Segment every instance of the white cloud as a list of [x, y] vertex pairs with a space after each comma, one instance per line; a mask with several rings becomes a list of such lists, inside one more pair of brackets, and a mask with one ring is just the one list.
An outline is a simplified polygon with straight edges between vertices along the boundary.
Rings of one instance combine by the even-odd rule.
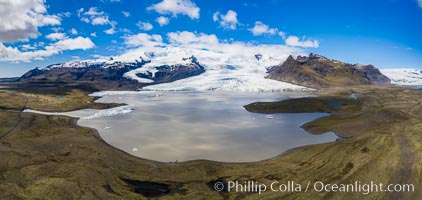
[[86, 23], [90, 23], [90, 20], [88, 18], [84, 17], [82, 17], [81, 20], [82, 21]]
[[77, 35], [78, 33], [78, 31], [74, 28], [73, 27], [70, 31], [71, 34], [73, 35]]
[[77, 61], [81, 60], [80, 56], [72, 56], [72, 60]]
[[96, 32], [93, 32], [89, 35], [92, 37], [97, 37]]
[[281, 38], [285, 40], [286, 38], [286, 34], [285, 33], [280, 31], [278, 34]]
[[98, 16], [100, 17], [96, 17], [92, 19], [91, 24], [94, 25], [105, 25], [110, 23], [110, 22], [107, 16]]
[[266, 34], [271, 35], [276, 35], [274, 34], [279, 33], [278, 29], [274, 28], [270, 28], [269, 26], [265, 24], [260, 21], [256, 21], [254, 27], [248, 30], [252, 32], [254, 36], [257, 36]]
[[421, 8], [422, 8], [422, 0], [418, 0], [418, 3]]
[[97, 7], [92, 7], [87, 11], [85, 13], [83, 8], [77, 11], [79, 16], [83, 22], [90, 23], [93, 25], [105, 25], [110, 23], [109, 17], [103, 12], [102, 11], [98, 11]]
[[68, 38], [64, 39], [45, 47], [44, 49], [31, 51], [25, 51], [23, 52], [18, 49], [14, 47], [10, 47], [3, 45], [5, 44], [0, 43], [0, 61], [13, 62], [28, 62], [32, 60], [41, 60], [47, 57], [69, 50], [86, 50], [95, 47], [95, 44], [88, 38], [80, 37], [75, 38]]
[[180, 14], [181, 15], [186, 15], [190, 17], [192, 19], [199, 19], [200, 17], [200, 8], [195, 5], [191, 0], [162, 0], [162, 1], [156, 4], [150, 5], [152, 6], [147, 7], [147, 10], [152, 10], [158, 13], [163, 14], [172, 14], [174, 18], [175, 17]]
[[116, 32], [116, 26], [117, 22], [113, 21], [111, 21], [110, 24], [111, 28], [108, 29], [103, 32], [110, 35], [117, 33]]
[[[181, 31], [177, 32], [171, 32], [166, 34], [168, 43], [165, 43], [160, 35], [143, 33], [123, 37], [124, 43], [128, 47], [141, 47], [137, 50], [128, 50], [139, 56], [139, 51], [148, 51], [145, 49], [154, 48], [165, 49], [169, 48], [189, 49], [194, 49], [209, 52], [217, 52], [230, 55], [237, 55], [242, 56], [249, 55], [253, 56], [259, 53], [270, 57], [273, 55], [277, 55], [277, 52], [285, 51], [288, 52], [302, 52], [302, 48], [298, 48], [292, 45], [268, 44], [254, 44], [246, 42], [229, 40], [220, 40], [215, 34], [197, 33], [186, 31]], [[278, 61], [282, 63], [282, 60]]]
[[44, 0], [0, 0], [0, 42], [6, 42], [25, 41], [31, 38], [35, 38], [39, 36], [38, 27], [44, 26], [55, 25], [60, 25], [61, 21], [60, 17], [53, 15], [47, 15], [47, 8]]
[[128, 46], [132, 47], [143, 46], [159, 46], [163, 45], [163, 40], [161, 36], [159, 35], [153, 34], [155, 35], [151, 35], [144, 33], [140, 33], [138, 34], [124, 37], [124, 43]]
[[48, 35], [47, 34], [46, 38], [53, 41], [59, 40], [63, 40], [63, 39], [67, 38], [66, 34], [62, 33], [52, 33]]
[[131, 14], [129, 13], [131, 12], [123, 11], [122, 10], [122, 14], [126, 17], [130, 17]]
[[319, 41], [317, 40], [305, 40], [303, 37], [301, 41], [297, 36], [289, 36], [285, 41], [286, 45], [295, 47], [312, 48], [318, 48], [319, 46]]
[[194, 46], [198, 45], [206, 47], [207, 46], [213, 46], [219, 43], [217, 36], [213, 34], [209, 35], [208, 34], [200, 33], [198, 34], [186, 31], [181, 31], [183, 32], [172, 32], [167, 34], [168, 40], [169, 38], [170, 43], [180, 45], [194, 45]]
[[163, 16], [159, 16], [161, 17], [156, 18], [156, 22], [161, 26], [165, 26], [165, 25], [169, 24], [169, 18]]
[[[51, 46], [52, 49], [58, 49], [59, 51], [70, 50], [78, 50], [76, 49], [86, 50], [95, 47], [95, 45], [91, 40], [90, 38], [87, 38], [79, 36], [80, 37], [70, 39], [66, 39], [59, 41]], [[47, 49], [50, 47], [46, 47]]]
[[84, 11], [84, 8], [81, 8], [76, 11], [77, 13], [77, 17], [78, 15], [79, 19]]
[[[87, 12], [83, 13], [84, 15], [95, 16], [100, 16], [104, 15], [104, 12], [100, 11], [98, 11], [97, 7], [90, 7], [90, 8]], [[83, 7], [82, 10], [83, 12]]]
[[239, 23], [237, 18], [237, 14], [235, 11], [231, 10], [229, 10], [225, 15], [219, 12], [215, 12], [213, 15], [213, 21], [215, 22], [219, 22], [220, 26], [226, 29], [235, 30], [236, 30], [236, 27]]
[[138, 26], [138, 28], [144, 31], [149, 31], [153, 29], [153, 25], [152, 24], [147, 22], [143, 22], [139, 21], [136, 25]]
[[84, 12], [84, 8], [78, 9], [77, 14], [81, 21], [82, 21], [86, 23], [90, 23], [95, 26], [98, 25], [110, 25], [111, 27], [103, 32], [107, 34], [115, 34], [116, 32], [116, 28], [117, 22], [113, 21], [110, 20], [108, 15], [102, 11], [99, 11], [97, 7], [91, 7], [88, 11]]
[[24, 44], [26, 45], [22, 45], [21, 48], [21, 49], [25, 51], [30, 50], [35, 50], [36, 48], [36, 47], [29, 44]]
[[57, 25], [61, 25], [61, 18], [57, 16], [53, 15], [44, 15], [46, 16], [39, 17], [39, 25], [42, 26]]

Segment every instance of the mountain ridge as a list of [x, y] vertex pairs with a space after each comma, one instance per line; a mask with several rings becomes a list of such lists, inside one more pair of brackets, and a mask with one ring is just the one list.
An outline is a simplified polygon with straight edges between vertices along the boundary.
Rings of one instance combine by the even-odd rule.
[[[312, 53], [307, 56], [298, 55], [295, 59], [291, 54], [283, 63], [269, 55], [258, 53], [236, 57], [224, 54], [217, 54], [209, 55], [201, 51], [195, 52], [172, 49], [153, 49], [143, 52], [139, 52], [137, 57], [134, 52], [131, 56], [112, 57], [94, 60], [74, 61], [50, 65], [42, 68], [36, 68], [26, 73], [17, 80], [23, 83], [68, 83], [89, 85], [98, 90], [136, 90], [140, 89], [169, 91], [178, 90], [190, 90], [207, 91], [212, 90], [265, 91], [298, 90], [313, 88], [317, 89], [327, 87], [376, 84], [381, 85], [390, 84], [390, 80], [372, 65], [349, 64], [341, 61], [330, 59], [324, 56]], [[205, 63], [200, 62], [194, 53], [198, 54]], [[275, 65], [278, 61], [282, 64]]]
[[183, 64], [171, 64], [154, 67], [153, 73], [149, 71], [133, 74], [140, 79], [147, 79], [151, 81], [140, 81], [133, 77], [127, 76], [128, 72], [142, 68], [152, 61], [140, 57], [140, 60], [136, 60], [132, 62], [115, 61], [111, 58], [106, 61], [91, 60], [83, 61], [75, 61], [50, 65], [43, 68], [36, 68], [27, 72], [17, 80], [24, 83], [77, 83], [90, 85], [99, 90], [134, 90], [153, 84], [170, 82], [192, 76], [199, 75], [205, 71], [204, 67], [200, 64], [194, 56], [185, 59]]
[[268, 68], [268, 74], [266, 78], [270, 79], [277, 80], [312, 88], [321, 88], [341, 86], [368, 85], [374, 84], [375, 85], [386, 85], [390, 84], [390, 79], [381, 73], [377, 68], [372, 65], [351, 64], [327, 58], [317, 54], [312, 53], [308, 56], [297, 56], [296, 60], [291, 54], [282, 64], [273, 66]]

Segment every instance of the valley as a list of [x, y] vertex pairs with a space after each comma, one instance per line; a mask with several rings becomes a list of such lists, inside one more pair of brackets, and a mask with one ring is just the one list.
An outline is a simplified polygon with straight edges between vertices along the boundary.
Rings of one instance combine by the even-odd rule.
[[354, 1], [235, 0], [231, 1], [185, 0], [159, 0], [137, 1], [114, 0], [74, 1], [42, 0], [0, 0], [0, 200], [139, 200], [148, 199], [171, 200], [256, 200], [422, 200], [422, 39], [422, 0]]
[[[410, 193], [375, 192], [364, 195], [360, 193], [348, 193], [349, 198], [376, 199], [394, 199], [398, 197], [416, 199], [420, 198], [422, 160], [421, 145], [422, 137], [419, 133], [422, 127], [420, 99], [421, 91], [400, 87], [361, 86], [344, 89], [323, 90], [316, 93], [318, 97], [306, 99], [301, 98], [273, 103], [255, 103], [245, 107], [250, 111], [267, 113], [282, 112], [331, 112], [330, 116], [318, 119], [303, 125], [305, 129], [316, 134], [330, 130], [349, 138], [338, 142], [306, 146], [294, 149], [268, 160], [253, 163], [233, 164], [198, 160], [189, 162], [163, 163], [134, 157], [104, 143], [95, 130], [77, 126], [76, 119], [64, 116], [49, 116], [20, 112], [25, 105], [25, 98], [44, 99], [33, 103], [27, 108], [37, 108], [41, 110], [57, 110], [56, 105], [61, 103], [42, 104], [43, 101], [52, 101], [52, 95], [44, 93], [31, 93], [9, 90], [0, 92], [6, 101], [1, 101], [1, 130], [9, 132], [0, 138], [2, 158], [0, 162], [1, 175], [0, 197], [6, 199], [43, 198], [47, 196], [51, 198], [138, 199], [157, 197], [164, 199], [179, 199], [194, 198], [199, 195], [208, 199], [264, 198], [279, 199], [340, 198], [343, 193], [320, 193], [313, 191], [297, 193], [276, 193], [268, 191], [261, 194], [255, 193], [216, 192], [211, 185], [216, 181], [233, 181], [254, 180], [268, 184], [275, 180], [285, 182], [293, 180], [297, 183], [304, 185], [309, 181], [321, 181], [335, 183], [351, 183], [357, 180], [362, 182], [399, 183], [416, 184], [417, 191]], [[87, 96], [85, 91], [68, 88], [62, 99], [89, 98], [87, 104], [71, 104], [61, 107], [60, 111], [81, 109], [91, 105], [105, 107], [117, 106], [92, 103], [95, 98]], [[327, 103], [342, 103], [342, 107], [326, 107]], [[350, 100], [349, 90], [353, 90], [358, 99]], [[363, 112], [368, 113], [359, 116]]]

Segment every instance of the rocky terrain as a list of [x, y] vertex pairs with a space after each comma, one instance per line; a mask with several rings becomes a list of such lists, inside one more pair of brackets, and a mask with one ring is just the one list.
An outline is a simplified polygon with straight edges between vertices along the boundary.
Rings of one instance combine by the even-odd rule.
[[313, 88], [322, 88], [343, 86], [366, 85], [386, 85], [390, 84], [390, 79], [381, 73], [378, 69], [371, 65], [366, 65], [350, 64], [335, 60], [330, 59], [316, 54], [311, 53], [309, 57], [303, 56], [299, 56], [295, 59], [290, 55], [285, 62], [279, 65], [268, 68], [268, 74], [267, 78], [286, 82]]
[[[422, 172], [421, 117], [422, 109], [420, 102], [422, 91], [407, 88], [366, 86], [319, 92], [320, 97], [265, 103], [254, 103], [246, 107], [251, 111], [267, 113], [288, 112], [330, 112], [331, 116], [320, 118], [303, 126], [317, 135], [327, 131], [332, 131], [349, 138], [340, 141], [297, 148], [268, 160], [252, 163], [221, 163], [202, 160], [178, 163], [162, 163], [134, 157], [104, 143], [95, 130], [77, 126], [76, 119], [64, 116], [50, 116], [21, 112], [25, 108], [52, 111], [62, 111], [83, 108], [104, 108], [115, 105], [96, 104], [92, 102], [95, 98], [78, 89], [68, 88], [58, 91], [23, 92], [10, 89], [0, 91], [0, 135], [0, 199], [146, 199], [150, 198], [171, 199], [251, 199], [345, 199], [421, 199]], [[347, 184], [359, 181], [363, 183], [404, 184], [415, 184], [415, 192], [372, 192], [368, 194], [361, 192], [317, 192], [311, 189], [307, 192], [275, 192], [267, 191], [261, 194], [254, 192], [216, 192], [213, 187], [216, 182], [241, 181], [254, 180], [268, 185], [275, 181], [281, 184], [293, 181], [304, 188], [308, 183], [313, 184], [317, 181], [328, 183]], [[350, 90], [353, 90], [356, 98], [350, 98]], [[333, 103], [342, 104], [343, 106], [326, 106]], [[63, 94], [63, 98], [55, 97]]]
[[[282, 64], [273, 66], [279, 60], [259, 54], [235, 60], [225, 55], [207, 57], [201, 52], [204, 65], [194, 56], [185, 56], [188, 52], [165, 52], [157, 50], [157, 52], [145, 52], [136, 58], [132, 55], [127, 57], [120, 57], [104, 59], [77, 61], [51, 65], [46, 67], [33, 69], [16, 80], [21, 83], [32, 84], [68, 84], [83, 85], [100, 90], [136, 90], [142, 88], [150, 90], [196, 90], [200, 91], [208, 90], [270, 91], [301, 90], [308, 88], [320, 88], [365, 85], [390, 85], [390, 79], [379, 71], [376, 67], [369, 65], [350, 64], [335, 60], [311, 53], [308, 57], [299, 55], [296, 59], [290, 55]], [[8, 81], [17, 79], [4, 79]]]
[[[111, 58], [105, 61], [78, 61], [51, 65], [44, 68], [38, 68], [31, 70], [23, 75], [17, 80], [21, 83], [38, 84], [69, 84], [86, 85], [94, 88], [98, 90], [135, 90], [151, 84], [166, 83], [193, 76], [199, 75], [205, 71], [204, 67], [198, 62], [196, 58], [192, 57], [180, 59], [182, 64], [172, 64], [159, 66], [155, 66], [148, 71], [135, 74], [135, 78], [131, 78], [127, 76], [127, 72], [136, 71], [152, 61], [141, 58], [132, 62], [116, 61]], [[137, 78], [151, 80], [149, 81], [138, 81]]]

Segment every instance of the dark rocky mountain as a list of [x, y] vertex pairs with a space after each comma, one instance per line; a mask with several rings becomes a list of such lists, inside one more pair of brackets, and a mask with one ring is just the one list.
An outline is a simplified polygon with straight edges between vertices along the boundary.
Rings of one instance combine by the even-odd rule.
[[267, 78], [291, 83], [313, 88], [322, 88], [340, 86], [365, 85], [385, 85], [390, 84], [390, 79], [381, 73], [377, 68], [372, 65], [366, 65], [350, 64], [331, 59], [312, 53], [308, 57], [304, 56], [299, 56], [295, 59], [290, 55], [285, 62], [279, 65], [268, 68], [268, 74]]
[[187, 64], [165, 65], [155, 67], [156, 72], [154, 73], [148, 71], [145, 73], [138, 73], [135, 75], [141, 78], [146, 78], [154, 81], [154, 84], [164, 83], [182, 79], [190, 77], [199, 75], [205, 72], [205, 69], [198, 61], [195, 56], [192, 56], [188, 58], [184, 58], [181, 60], [185, 61], [189, 60], [190, 62]]
[[140, 59], [142, 61], [129, 62], [115, 61], [110, 58], [107, 62], [87, 61], [78, 61], [51, 65], [44, 68], [37, 68], [29, 71], [19, 78], [18, 81], [22, 83], [43, 84], [81, 84], [89, 86], [99, 90], [134, 90], [148, 85], [175, 81], [181, 79], [201, 74], [205, 71], [204, 67], [200, 64], [194, 56], [182, 59], [185, 61], [190, 58], [191, 63], [185, 64], [167, 65], [155, 67], [154, 72], [140, 73], [136, 75], [141, 78], [147, 78], [155, 81], [151, 83], [143, 83], [125, 76], [126, 73], [132, 70], [138, 69], [149, 63], [151, 61]]

